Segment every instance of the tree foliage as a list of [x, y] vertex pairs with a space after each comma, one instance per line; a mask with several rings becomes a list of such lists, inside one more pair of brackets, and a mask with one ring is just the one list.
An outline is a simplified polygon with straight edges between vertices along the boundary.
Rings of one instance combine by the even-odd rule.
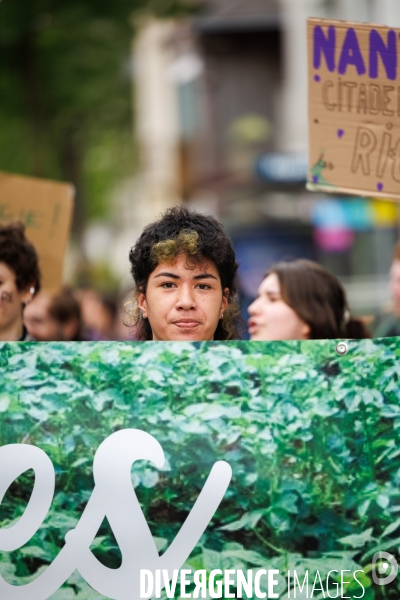
[[72, 181], [77, 189], [76, 229], [81, 228], [86, 218], [104, 213], [109, 190], [117, 178], [133, 172], [135, 167], [132, 118], [131, 61], [131, 44], [134, 31], [132, 16], [136, 11], [146, 10], [160, 16], [174, 15], [191, 8], [182, 0], [70, 0], [66, 3], [49, 0], [3, 0], [0, 4], [0, 124], [2, 134], [0, 140], [0, 170], [17, 173]]

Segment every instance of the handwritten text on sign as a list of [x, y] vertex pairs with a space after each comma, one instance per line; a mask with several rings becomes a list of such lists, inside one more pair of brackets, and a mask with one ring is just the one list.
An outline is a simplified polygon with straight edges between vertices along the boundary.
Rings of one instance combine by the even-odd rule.
[[310, 19], [308, 32], [309, 38], [309, 92], [310, 164], [309, 183], [312, 189], [323, 188], [327, 191], [341, 190], [370, 195], [400, 197], [400, 31], [372, 25]]
[[[168, 549], [160, 556], [131, 483], [131, 467], [136, 460], [150, 460], [160, 469], [164, 463], [164, 453], [156, 439], [143, 431], [135, 429], [126, 429], [114, 433], [99, 446], [94, 459], [93, 470], [95, 485], [93, 492], [75, 529], [67, 533], [64, 546], [56, 558], [46, 571], [29, 584], [21, 586], [13, 586], [0, 577], [0, 598], [11, 600], [44, 600], [60, 588], [75, 570], [79, 571], [88, 584], [105, 597], [117, 600], [134, 600], [140, 597], [140, 571], [147, 568], [151, 573], [164, 568], [172, 578], [173, 572], [181, 567], [192, 551], [211, 520], [223, 497], [231, 479], [231, 468], [224, 460], [215, 463], [197, 500], [180, 530]], [[0, 504], [11, 483], [29, 468], [35, 470], [35, 482], [31, 497], [25, 512], [15, 525], [0, 530], [0, 551], [13, 551], [27, 543], [40, 527], [51, 505], [54, 493], [55, 477], [53, 466], [47, 454], [35, 446], [20, 444], [13, 444], [0, 447]], [[122, 553], [122, 565], [117, 569], [110, 569], [101, 564], [91, 552], [90, 546], [106, 516]]]

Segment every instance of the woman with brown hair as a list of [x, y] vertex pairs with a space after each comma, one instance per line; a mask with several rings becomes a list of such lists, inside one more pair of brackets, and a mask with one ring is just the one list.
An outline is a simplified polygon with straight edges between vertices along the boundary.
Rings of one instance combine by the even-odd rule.
[[301, 259], [275, 264], [267, 273], [258, 290], [258, 296], [248, 309], [250, 316], [248, 323], [251, 340], [302, 340], [311, 339], [366, 338], [371, 336], [363, 322], [351, 317], [344, 288], [335, 276], [319, 264], [309, 260]]

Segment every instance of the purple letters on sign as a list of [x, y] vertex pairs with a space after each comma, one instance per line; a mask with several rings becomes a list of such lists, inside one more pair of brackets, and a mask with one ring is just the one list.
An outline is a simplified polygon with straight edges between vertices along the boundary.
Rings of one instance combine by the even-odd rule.
[[314, 29], [314, 41], [313, 48], [314, 46], [313, 64], [315, 69], [319, 68], [321, 64], [321, 55], [323, 52], [328, 69], [332, 73], [335, 69], [335, 59], [336, 37], [336, 31], [334, 26], [329, 26], [328, 31], [328, 35], [326, 38], [322, 26], [316, 26]]
[[391, 30], [388, 33], [388, 42], [386, 46], [379, 33], [373, 28], [370, 33], [369, 62], [369, 76], [374, 79], [378, 77], [378, 53], [380, 56], [385, 68], [388, 79], [392, 80], [396, 80], [397, 70], [397, 40], [395, 31]]
[[339, 64], [339, 74], [344, 75], [348, 65], [355, 65], [358, 75], [362, 75], [366, 72], [366, 68], [364, 62], [360, 49], [358, 39], [355, 30], [352, 28], [348, 28], [345, 39], [343, 43]]

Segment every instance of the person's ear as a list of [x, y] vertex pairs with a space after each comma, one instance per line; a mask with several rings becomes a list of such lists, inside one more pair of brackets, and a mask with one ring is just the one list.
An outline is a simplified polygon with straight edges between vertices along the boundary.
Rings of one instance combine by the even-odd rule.
[[35, 288], [33, 284], [31, 284], [23, 291], [21, 296], [22, 302], [25, 305], [29, 303], [33, 300], [35, 292]]
[[310, 339], [311, 330], [309, 325], [305, 322], [303, 322], [301, 328], [302, 339], [306, 339], [304, 340]]
[[221, 305], [221, 312], [223, 312], [225, 311], [227, 307], [229, 302], [228, 297], [229, 299], [229, 288], [225, 288], [223, 292], [223, 295]]
[[143, 318], [148, 318], [147, 305], [146, 297], [144, 293], [142, 291], [138, 296], [138, 307], [142, 314]]

